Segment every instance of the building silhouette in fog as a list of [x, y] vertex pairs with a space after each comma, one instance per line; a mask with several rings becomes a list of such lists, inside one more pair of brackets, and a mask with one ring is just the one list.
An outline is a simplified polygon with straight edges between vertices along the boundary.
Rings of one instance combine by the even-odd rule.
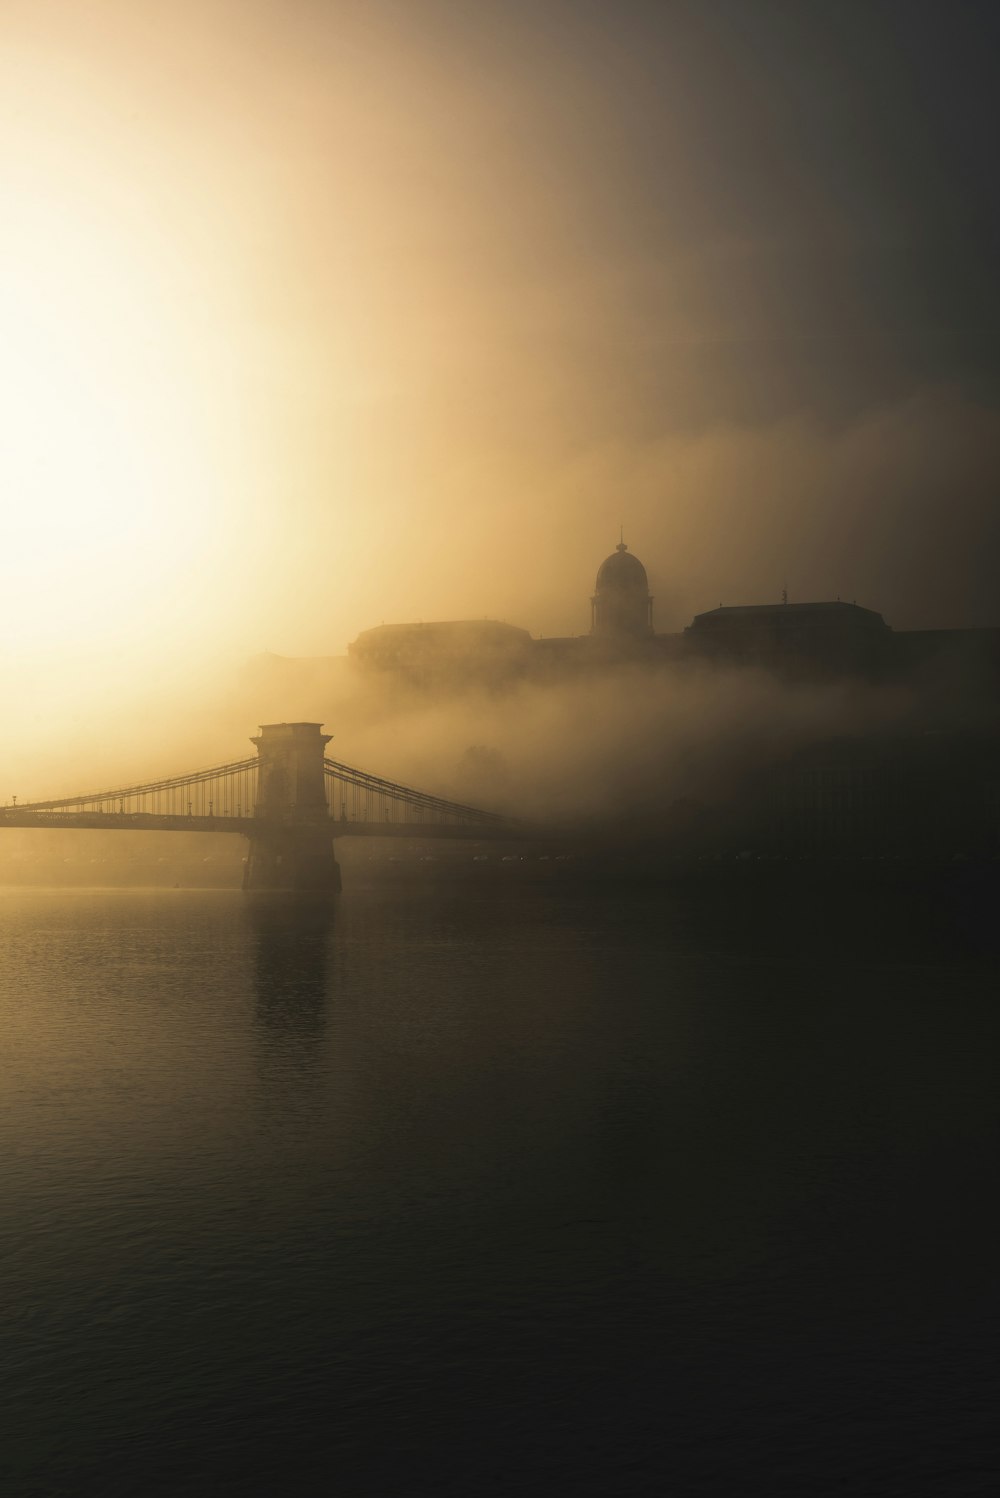
[[647, 574], [641, 562], [630, 551], [622, 538], [615, 551], [601, 563], [597, 575], [594, 595], [591, 600], [591, 634], [602, 638], [613, 639], [621, 637], [644, 638], [653, 634], [652, 614], [653, 600], [649, 593]]
[[284, 692], [299, 673], [313, 692], [316, 667], [349, 669], [372, 686], [427, 696], [486, 691], [502, 693], [527, 681], [543, 691], [621, 671], [701, 671], [717, 676], [721, 693], [732, 691], [742, 673], [765, 673], [790, 687], [858, 683], [861, 700], [882, 701], [887, 688], [904, 707], [887, 730], [874, 713], [867, 727], [856, 710], [850, 724], [838, 722], [837, 696], [828, 697], [812, 741], [776, 742], [766, 766], [744, 765], [723, 798], [711, 806], [680, 799], [654, 813], [644, 803], [635, 833], [699, 857], [728, 856], [741, 849], [767, 854], [877, 857], [1000, 854], [1000, 629], [896, 630], [874, 609], [843, 600], [757, 603], [716, 607], [699, 613], [678, 633], [656, 633], [647, 570], [622, 539], [596, 570], [588, 634], [535, 639], [523, 628], [490, 619], [387, 624], [363, 631], [349, 647], [348, 661], [294, 662], [272, 657], [256, 665]]
[[390, 676], [399, 684], [424, 689], [485, 685], [492, 688], [527, 677], [553, 680], [630, 663], [659, 664], [695, 663], [729, 669], [756, 668], [797, 680], [855, 678], [878, 682], [918, 682], [935, 677], [949, 678], [954, 689], [995, 700], [1000, 679], [1000, 628], [895, 631], [876, 610], [843, 600], [763, 603], [718, 607], [697, 614], [682, 632], [656, 634], [653, 625], [653, 604], [646, 569], [623, 539], [599, 565], [590, 601], [591, 625], [588, 635], [535, 639], [523, 628], [493, 620], [390, 624], [363, 631], [349, 647], [349, 658], [361, 671]]
[[742, 672], [764, 672], [794, 686], [852, 682], [900, 690], [908, 709], [892, 731], [859, 728], [832, 738], [829, 720], [811, 743], [780, 747], [762, 770], [749, 769], [719, 804], [693, 806], [682, 799], [672, 811], [644, 821], [660, 845], [700, 857], [729, 856], [755, 849], [759, 856], [952, 857], [957, 853], [995, 857], [1000, 844], [1000, 628], [895, 631], [878, 611], [844, 600], [764, 603], [717, 607], [697, 614], [682, 632], [657, 634], [653, 627], [653, 603], [645, 567], [622, 540], [597, 569], [589, 635], [534, 640], [525, 630], [491, 621], [384, 626], [363, 632], [350, 648], [350, 658], [361, 670], [417, 691], [497, 690], [527, 679], [543, 687], [626, 669], [700, 669], [719, 674], [722, 691]]
[[795, 669], [812, 668], [814, 672], [876, 676], [891, 665], [893, 634], [879, 612], [838, 600], [833, 602], [768, 604], [717, 608], [697, 615], [684, 632], [688, 648], [704, 659], [730, 664]]

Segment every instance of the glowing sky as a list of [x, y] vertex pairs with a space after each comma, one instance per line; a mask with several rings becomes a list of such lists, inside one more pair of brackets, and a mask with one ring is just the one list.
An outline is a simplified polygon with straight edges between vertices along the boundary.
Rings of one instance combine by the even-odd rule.
[[660, 628], [680, 628], [697, 608], [778, 597], [856, 596], [899, 624], [996, 623], [998, 536], [996, 88], [998, 10], [994, 5], [696, 3], [275, 0], [271, 3], [3, 2], [0, 32], [0, 503], [0, 657], [9, 664], [178, 652], [329, 654], [379, 620], [492, 615], [550, 634], [585, 630], [592, 574], [623, 523], [650, 572]]

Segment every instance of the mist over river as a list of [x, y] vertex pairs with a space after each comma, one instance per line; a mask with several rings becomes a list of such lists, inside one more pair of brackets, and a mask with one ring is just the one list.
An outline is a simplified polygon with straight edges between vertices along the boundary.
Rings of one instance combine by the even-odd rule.
[[454, 877], [350, 882], [333, 914], [216, 890], [0, 889], [0, 1316], [0, 1486], [10, 1494], [519, 1494], [970, 1494], [996, 1491], [998, 1289], [993, 1218], [1000, 1013], [988, 918], [928, 893], [803, 891], [654, 887]]

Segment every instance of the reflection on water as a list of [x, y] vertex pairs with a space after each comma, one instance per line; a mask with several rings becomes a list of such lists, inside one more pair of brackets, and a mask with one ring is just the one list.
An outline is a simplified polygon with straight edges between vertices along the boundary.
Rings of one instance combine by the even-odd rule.
[[993, 1460], [998, 1304], [986, 1165], [997, 1147], [995, 963], [964, 937], [987, 907], [963, 898], [911, 900], [726, 885], [699, 891], [511, 887], [352, 888], [337, 908], [206, 892], [26, 892], [0, 899], [5, 984], [0, 989], [0, 1237], [4, 1491], [144, 1493], [552, 1494], [740, 1493], [753, 1481], [776, 1493], [977, 1493]]
[[334, 907], [330, 899], [304, 902], [278, 895], [256, 895], [246, 899], [245, 917], [252, 936], [256, 1006], [255, 1016], [258, 1027], [288, 1036], [316, 1037], [322, 1030], [326, 996], [330, 937], [334, 927]]

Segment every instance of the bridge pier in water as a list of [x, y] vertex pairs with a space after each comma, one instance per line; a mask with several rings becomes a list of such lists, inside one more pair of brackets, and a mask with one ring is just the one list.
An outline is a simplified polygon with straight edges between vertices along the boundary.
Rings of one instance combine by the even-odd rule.
[[250, 836], [250, 848], [244, 872], [243, 888], [248, 891], [284, 891], [298, 893], [338, 893], [341, 887], [340, 868], [334, 854], [332, 825], [326, 801], [324, 751], [330, 737], [321, 733], [322, 725], [313, 723], [262, 724], [260, 734], [250, 740], [257, 746], [259, 769], [255, 816], [260, 826]]

